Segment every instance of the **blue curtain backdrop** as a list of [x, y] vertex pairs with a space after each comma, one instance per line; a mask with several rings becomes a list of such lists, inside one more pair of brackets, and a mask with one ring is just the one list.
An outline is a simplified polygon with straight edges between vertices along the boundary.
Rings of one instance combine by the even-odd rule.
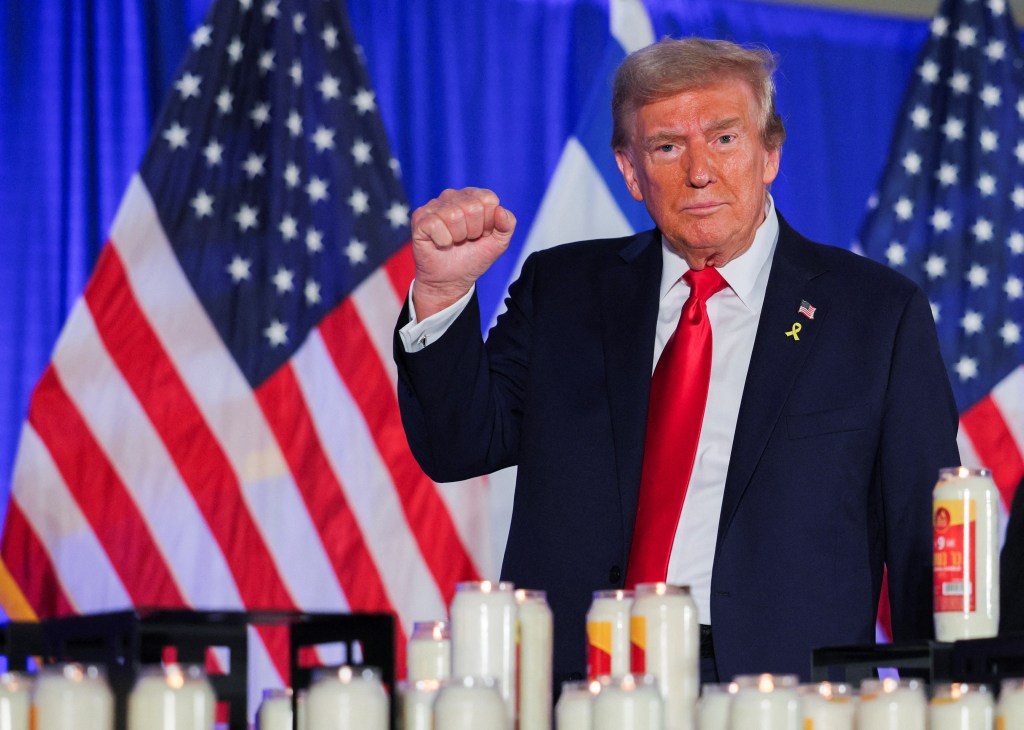
[[[0, 505], [5, 504], [11, 469], [30, 392], [44, 368], [65, 316], [84, 285], [124, 189], [148, 142], [151, 124], [210, 0], [32, 0], [0, 0], [0, 413]], [[356, 36], [361, 41], [410, 200], [418, 205], [448, 186], [479, 185], [493, 187], [519, 216], [521, 245], [567, 136], [573, 128], [594, 77], [608, 32], [607, 0], [351, 0], [348, 10]], [[774, 191], [781, 210], [803, 233], [836, 245], [850, 245], [884, 163], [902, 95], [928, 22], [728, 0], [647, 0], [657, 35], [706, 35], [764, 44], [780, 55], [779, 99], [789, 134]], [[513, 252], [480, 284], [483, 307], [493, 310], [505, 288]]]

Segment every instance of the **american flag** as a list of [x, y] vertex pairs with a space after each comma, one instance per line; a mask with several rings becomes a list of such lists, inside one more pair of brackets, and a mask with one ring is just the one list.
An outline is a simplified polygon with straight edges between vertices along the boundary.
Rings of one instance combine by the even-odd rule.
[[[408, 448], [397, 410], [391, 331], [413, 274], [406, 203], [367, 74], [339, 3], [316, 0], [217, 0], [195, 33], [138, 173], [131, 181], [93, 274], [63, 329], [49, 365], [34, 392], [19, 446], [2, 546], [4, 603], [16, 617], [45, 617], [137, 606], [396, 612], [402, 645], [413, 621], [444, 617], [457, 581], [479, 578], [486, 568], [486, 480], [439, 486], [422, 475]], [[250, 654], [266, 684], [287, 682], [286, 648], [268, 631]]]
[[918, 282], [930, 298], [944, 356], [961, 415], [959, 442], [963, 464], [990, 467], [1007, 509], [1024, 472], [1024, 215], [1024, 53], [1004, 0], [943, 0], [930, 26], [930, 33], [916, 66], [897, 126], [889, 163], [860, 235], [863, 251]]

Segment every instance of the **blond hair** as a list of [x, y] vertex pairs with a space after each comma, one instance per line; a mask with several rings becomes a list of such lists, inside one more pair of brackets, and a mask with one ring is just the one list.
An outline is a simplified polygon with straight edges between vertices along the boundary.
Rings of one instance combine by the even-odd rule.
[[612, 149], [622, 149], [629, 143], [633, 116], [644, 105], [695, 89], [710, 86], [722, 81], [735, 80], [747, 83], [753, 91], [759, 110], [759, 127], [764, 148], [772, 150], [780, 148], [786, 136], [784, 125], [775, 107], [775, 86], [772, 76], [777, 64], [774, 55], [765, 48], [739, 46], [732, 42], [691, 37], [684, 39], [666, 39], [631, 53], [619, 67], [614, 78], [612, 108], [613, 122]]

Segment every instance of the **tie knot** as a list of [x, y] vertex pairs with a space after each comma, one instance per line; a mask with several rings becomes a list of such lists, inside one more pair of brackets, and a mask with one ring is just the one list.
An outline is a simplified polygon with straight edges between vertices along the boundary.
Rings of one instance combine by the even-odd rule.
[[691, 288], [691, 295], [701, 301], [705, 301], [719, 291], [725, 288], [727, 284], [715, 267], [706, 266], [701, 270], [688, 270], [682, 277]]

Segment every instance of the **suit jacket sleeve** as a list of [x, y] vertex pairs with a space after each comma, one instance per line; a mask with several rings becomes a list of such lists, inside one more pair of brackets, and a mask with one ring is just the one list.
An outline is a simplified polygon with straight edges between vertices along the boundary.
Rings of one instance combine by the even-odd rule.
[[916, 288], [903, 312], [896, 335], [877, 458], [876, 474], [881, 494], [893, 635], [894, 641], [913, 641], [933, 636], [932, 583], [931, 487], [937, 479], [937, 467], [960, 465], [956, 440], [958, 417], [938, 343], [930, 305], [922, 292]]
[[397, 332], [409, 319], [407, 308], [403, 309], [394, 336], [394, 355], [398, 369], [398, 395], [403, 424], [414, 455], [428, 476], [437, 481], [456, 481], [492, 472], [516, 463], [528, 364], [533, 257], [525, 262], [520, 277], [510, 290], [506, 310], [484, 344], [477, 294], [444, 335], [417, 353], [406, 353]]

